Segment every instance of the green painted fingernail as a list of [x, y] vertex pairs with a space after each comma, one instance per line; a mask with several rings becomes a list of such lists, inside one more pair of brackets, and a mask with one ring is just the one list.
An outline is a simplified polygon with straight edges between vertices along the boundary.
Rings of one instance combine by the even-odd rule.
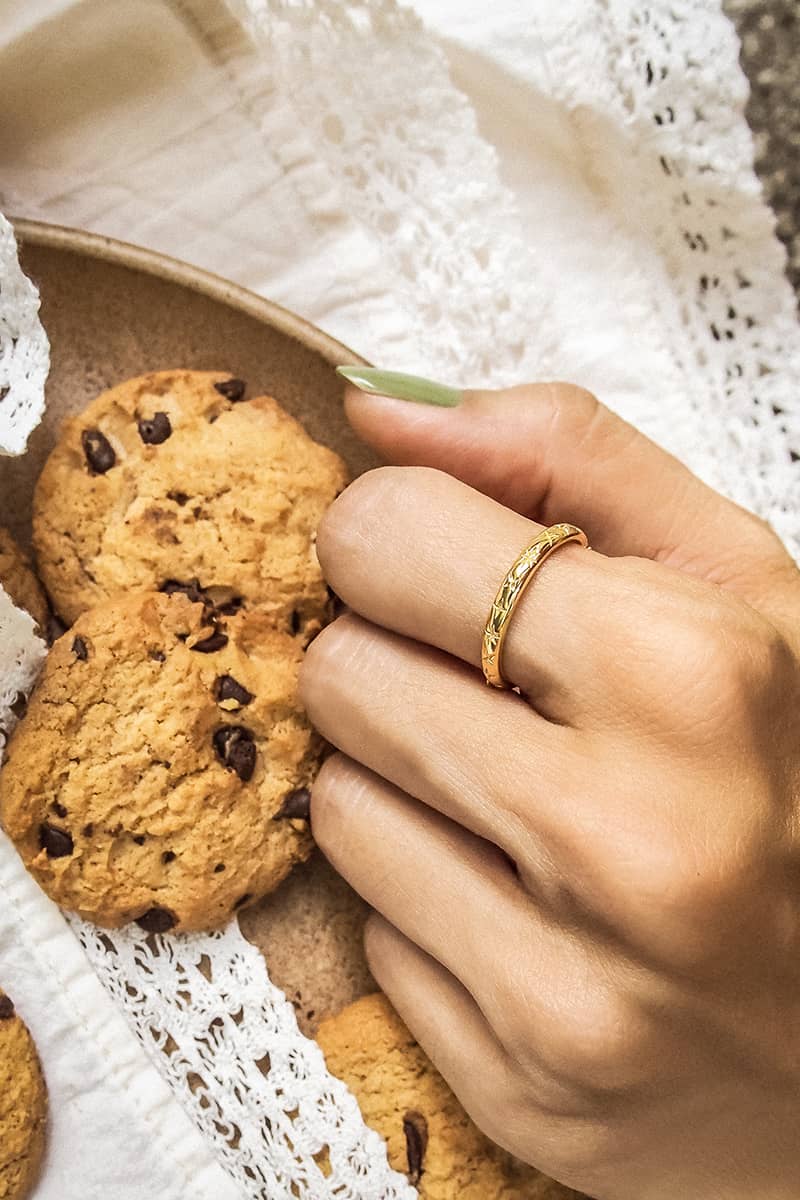
[[460, 405], [462, 398], [461, 391], [422, 377], [396, 372], [356, 366], [340, 366], [336, 368], [338, 374], [365, 392], [397, 399], [444, 407], [454, 407]]

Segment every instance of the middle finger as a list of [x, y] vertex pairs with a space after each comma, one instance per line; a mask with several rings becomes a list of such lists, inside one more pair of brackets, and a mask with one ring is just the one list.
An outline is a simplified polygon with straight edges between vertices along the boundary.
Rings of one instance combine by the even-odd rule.
[[444, 654], [376, 627], [349, 613], [328, 626], [310, 645], [301, 673], [301, 695], [311, 721], [335, 747], [424, 803], [506, 851], [524, 871], [542, 869], [543, 847], [563, 822], [563, 797], [580, 792], [586, 768], [581, 733], [546, 721], [514, 693], [488, 689], [476, 672]]

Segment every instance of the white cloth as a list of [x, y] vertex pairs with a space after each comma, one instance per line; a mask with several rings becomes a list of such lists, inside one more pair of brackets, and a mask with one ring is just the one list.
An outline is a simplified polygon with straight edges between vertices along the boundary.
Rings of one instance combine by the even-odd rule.
[[57, 909], [40, 892], [4, 835], [0, 835], [0, 980], [30, 1028], [39, 1051], [46, 1078], [50, 1104], [46, 1158], [35, 1200], [187, 1200], [240, 1200], [242, 1194], [218, 1164], [212, 1151], [174, 1098], [87, 963], [80, 946]]
[[[0, 204], [6, 211], [78, 225], [166, 251], [244, 283], [309, 317], [383, 366], [426, 372], [457, 385], [559, 375], [586, 384], [718, 486], [771, 519], [797, 555], [800, 547], [800, 386], [800, 344], [792, 294], [780, 273], [783, 259], [755, 181], [735, 39], [715, 0], [419, 0], [403, 7], [390, 0], [92, 0], [0, 0]], [[200, 1011], [230, 1024], [242, 1003], [246, 1030], [266, 1024], [282, 1049], [296, 1045], [304, 1067], [291, 1077], [309, 1115], [302, 1131], [310, 1147], [336, 1116], [365, 1151], [341, 1148], [343, 1196], [374, 1200], [393, 1194], [381, 1159], [340, 1092], [325, 1108], [324, 1075], [234, 927], [217, 939], [186, 940], [176, 955], [153, 955], [131, 934], [111, 938], [112, 955], [88, 927], [77, 927], [96, 971], [244, 1197], [284, 1200], [293, 1166], [269, 1137], [235, 1140], [214, 1125], [219, 1113], [259, 1130], [253, 1112], [275, 1112], [268, 1082], [252, 1071], [264, 1044], [201, 1044], [175, 982], [187, 975], [196, 985], [203, 953], [214, 963], [214, 978], [237, 984], [205, 993]], [[324, 1200], [331, 1188], [301, 1174], [301, 1197]], [[199, 1072], [215, 1103], [203, 1111], [188, 1081]], [[26, 1000], [37, 1034], [45, 1024], [32, 987]], [[0, 943], [0, 973], [20, 967]], [[242, 1077], [256, 1109], [240, 1106]], [[113, 1111], [116, 1093], [111, 1083], [99, 1089]], [[180, 1056], [160, 1053], [169, 1038], [181, 1046]], [[15, 929], [22, 944], [29, 936], [27, 917]], [[31, 913], [46, 903], [30, 893]]]

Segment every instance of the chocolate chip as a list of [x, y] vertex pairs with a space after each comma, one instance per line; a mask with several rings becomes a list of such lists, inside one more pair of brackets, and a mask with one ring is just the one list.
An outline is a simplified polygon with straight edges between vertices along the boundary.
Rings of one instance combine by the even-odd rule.
[[163, 582], [159, 587], [159, 591], [167, 595], [178, 593], [184, 594], [191, 602], [207, 604], [207, 597], [199, 584], [199, 581], [195, 578], [188, 582], [183, 582], [173, 579], [169, 579]]
[[249, 781], [252, 777], [255, 768], [256, 750], [252, 732], [241, 725], [226, 725], [219, 728], [213, 735], [213, 746], [218, 756], [228, 769], [234, 771], [243, 782]]
[[50, 858], [56, 858], [68, 856], [73, 853], [74, 846], [72, 837], [68, 832], [57, 828], [47, 823], [43, 823], [39, 829], [39, 838], [40, 846]]
[[89, 656], [87, 645], [83, 638], [76, 636], [73, 641], [71, 649], [76, 658], [81, 661], [87, 661]]
[[242, 607], [243, 603], [243, 598], [237, 596], [225, 602], [216, 605], [216, 611], [221, 615], [231, 616], [238, 612]]
[[0, 998], [0, 1020], [7, 1020], [13, 1018], [15, 1015], [15, 1008], [11, 998], [3, 994]]
[[167, 657], [163, 651], [156, 649], [148, 651], [148, 656], [151, 660], [163, 663]]
[[246, 384], [244, 380], [236, 378], [232, 378], [227, 380], [214, 383], [214, 388], [223, 396], [233, 402], [237, 402], [242, 400], [244, 396], [246, 388]]
[[291, 632], [294, 636], [299, 632], [301, 625], [301, 618], [300, 614], [297, 610], [293, 610], [290, 619], [290, 626]]
[[180, 506], [184, 506], [188, 501], [189, 495], [181, 491], [167, 491], [167, 498], [178, 504]]
[[409, 1183], [415, 1186], [419, 1184], [424, 1170], [423, 1164], [428, 1141], [428, 1127], [426, 1119], [422, 1114], [414, 1110], [410, 1110], [403, 1116], [403, 1127], [406, 1143]]
[[169, 864], [175, 860], [176, 856], [175, 852], [169, 850], [162, 853], [162, 862], [165, 864]]
[[169, 418], [166, 413], [160, 411], [155, 413], [151, 419], [139, 419], [138, 424], [138, 430], [142, 441], [146, 444], [157, 445], [162, 443], [168, 439], [173, 431]]
[[140, 846], [144, 845], [146, 839], [144, 835], [135, 835], [132, 839], [134, 843]]
[[226, 867], [224, 863], [217, 863], [214, 868], [214, 873], [220, 873], [225, 871]]
[[310, 790], [306, 787], [300, 787], [289, 792], [285, 797], [281, 807], [273, 819], [295, 819], [310, 820]]
[[64, 805], [57, 801], [52, 803], [52, 808], [56, 815], [62, 818], [66, 818], [68, 811]]
[[177, 923], [178, 918], [173, 912], [165, 908], [153, 907], [137, 918], [136, 922], [146, 933], [163, 933], [172, 929]]
[[216, 628], [213, 633], [190, 646], [191, 650], [203, 653], [210, 653], [215, 652], [223, 648], [227, 645], [229, 640], [228, 635]]
[[84, 837], [89, 838], [93, 837], [94, 833], [94, 825], [91, 823], [86, 824], [82, 831]]
[[217, 702], [232, 700], [243, 706], [249, 704], [255, 697], [231, 675], [226, 674], [218, 677], [215, 682], [214, 693]]
[[252, 894], [246, 893], [236, 901], [234, 905], [234, 910], [237, 910], [252, 900], [253, 898]]
[[87, 462], [93, 474], [104, 474], [114, 466], [116, 461], [116, 455], [108, 439], [98, 430], [84, 430], [81, 436], [82, 445]]

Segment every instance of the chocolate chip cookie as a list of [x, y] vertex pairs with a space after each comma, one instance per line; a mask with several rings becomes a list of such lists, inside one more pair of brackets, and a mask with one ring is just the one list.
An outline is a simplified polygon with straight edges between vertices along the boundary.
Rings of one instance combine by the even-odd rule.
[[11, 739], [0, 778], [0, 819], [34, 877], [57, 903], [102, 926], [117, 927], [135, 920], [147, 932], [206, 929], [224, 924], [233, 913], [269, 893], [312, 848], [307, 818], [310, 787], [322, 745], [311, 729], [297, 698], [297, 675], [303, 651], [295, 638], [272, 628], [268, 616], [176, 590], [170, 594], [148, 593], [106, 603], [84, 615], [54, 644], [23, 719]]
[[316, 1036], [331, 1072], [347, 1084], [360, 1104], [365, 1121], [386, 1139], [390, 1165], [417, 1187], [421, 1200], [579, 1200], [578, 1194], [514, 1159], [482, 1135], [382, 993], [363, 997], [321, 1025]]
[[17, 607], [26, 610], [33, 618], [42, 633], [46, 630], [49, 613], [47, 601], [29, 560], [7, 529], [0, 525], [0, 583]]
[[37, 1177], [44, 1150], [47, 1106], [46, 1089], [35, 1047], [26, 1026], [17, 1015], [12, 1000], [0, 990], [0, 1200], [20, 1200], [29, 1195]]
[[123, 383], [100, 395], [80, 416], [67, 421], [38, 481], [34, 499], [34, 541], [41, 576], [59, 614], [71, 624], [82, 612], [110, 597], [133, 590], [159, 590], [171, 581], [227, 591], [228, 596], [269, 615], [274, 625], [308, 640], [323, 624], [330, 605], [313, 544], [320, 517], [346, 482], [345, 466], [333, 452], [313, 441], [301, 426], [266, 395], [248, 399], [245, 383], [221, 373], [173, 370], [152, 373]]

